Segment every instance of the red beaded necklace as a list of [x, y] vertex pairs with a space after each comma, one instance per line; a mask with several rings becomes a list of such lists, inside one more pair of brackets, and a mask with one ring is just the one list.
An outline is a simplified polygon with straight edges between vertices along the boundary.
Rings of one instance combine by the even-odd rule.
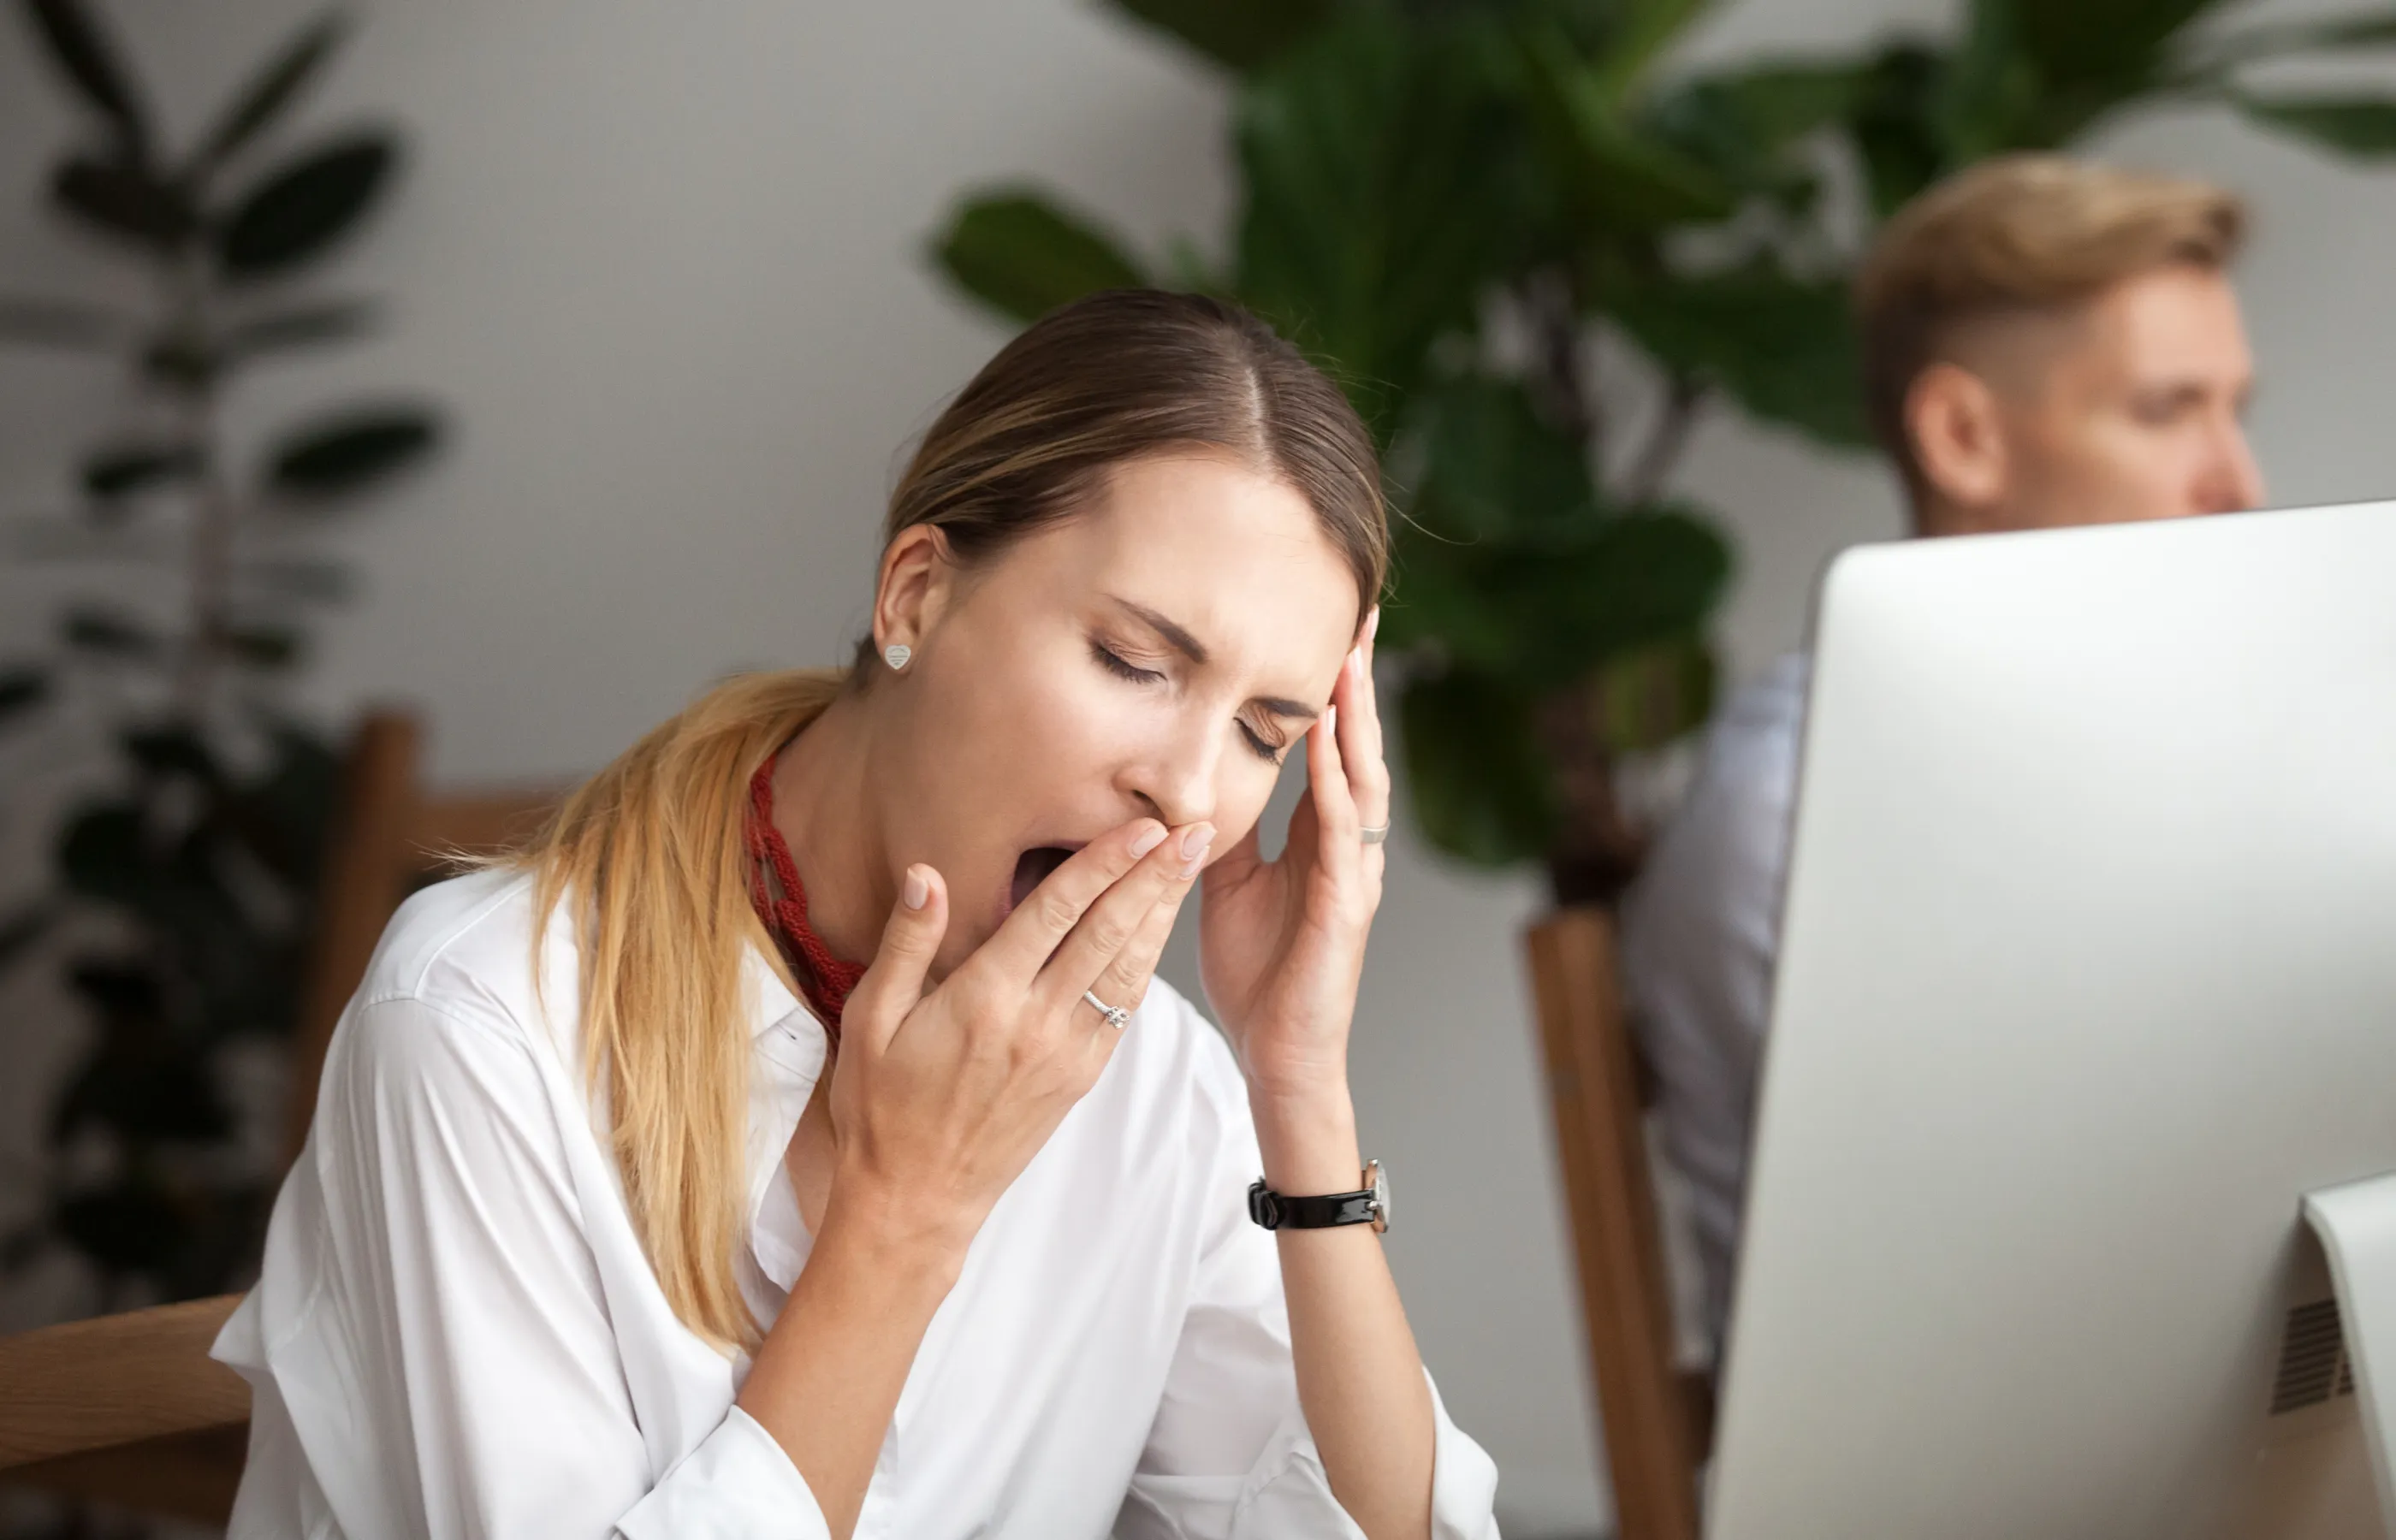
[[837, 1047], [845, 1002], [867, 969], [833, 956], [808, 924], [806, 896], [787, 843], [773, 822], [772, 776], [779, 761], [779, 750], [760, 766], [750, 784], [751, 804], [743, 833], [750, 860], [751, 895], [757, 915], [784, 955], [810, 1005], [825, 1026], [833, 1047]]

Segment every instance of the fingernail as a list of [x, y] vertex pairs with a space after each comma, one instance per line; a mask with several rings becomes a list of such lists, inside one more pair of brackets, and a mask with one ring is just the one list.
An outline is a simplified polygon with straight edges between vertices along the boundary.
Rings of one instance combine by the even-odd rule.
[[1337, 708], [1335, 704], [1326, 707], [1322, 722], [1322, 727], [1327, 736], [1336, 734], [1337, 723]]
[[928, 881], [920, 870], [911, 868], [907, 872], [902, 890], [902, 903], [910, 910], [921, 910], [927, 901], [929, 893]]
[[1180, 875], [1185, 879], [1193, 876], [1201, 867], [1210, 848], [1215, 832], [1213, 826], [1202, 823], [1193, 827], [1185, 833], [1180, 843], [1180, 848], [1185, 859]]
[[1168, 831], [1163, 825], [1151, 823], [1149, 828], [1137, 837], [1132, 845], [1131, 852], [1136, 858], [1142, 857], [1157, 847], [1165, 839]]
[[1377, 605], [1369, 614], [1365, 629], [1365, 639], [1368, 644], [1373, 640], [1377, 633], [1379, 621], [1379, 610]]

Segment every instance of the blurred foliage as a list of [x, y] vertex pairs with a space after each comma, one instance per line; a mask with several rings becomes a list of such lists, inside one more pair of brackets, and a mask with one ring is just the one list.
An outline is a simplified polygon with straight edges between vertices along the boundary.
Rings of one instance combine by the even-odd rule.
[[[1702, 0], [1116, 0], [1115, 8], [1231, 76], [1240, 204], [1218, 271], [1180, 247], [1167, 262], [1145, 261], [1096, 219], [1019, 184], [966, 197], [934, 241], [933, 259], [961, 289], [1018, 324], [1085, 292], [1139, 282], [1237, 297], [1340, 378], [1383, 445], [1398, 511], [1396, 578], [1379, 633], [1399, 674], [1399, 724], [1418, 819], [1435, 844], [1479, 864], [1545, 861], [1560, 899], [1607, 898], [1632, 869], [1639, 843], [1613, 808], [1607, 762], [1684, 734], [1711, 710], [1714, 674], [1707, 631], [1732, 565], [1713, 520], [1670, 490], [1693, 420], [1716, 402], [1842, 450], [1868, 443], [1844, 295], [1861, 232], [1934, 179], [1994, 152], [2065, 146], [2120, 115], [2164, 104], [2213, 103], [2335, 153], [2396, 153], [2396, 100], [2373, 95], [2293, 95], [2255, 84], [2256, 68], [2285, 57], [2396, 44], [2396, 8], [2284, 27], [2237, 26], [2235, 0], [1970, 0], [1952, 37], [1892, 37], [1853, 52], [1675, 69], [1671, 52], [1709, 7]], [[1644, 361], [1632, 390], [1594, 365], [1601, 335]]]
[[309, 612], [348, 588], [338, 565], [274, 550], [318, 516], [425, 459], [441, 437], [437, 415], [409, 400], [339, 404], [279, 431], [254, 465], [236, 465], [218, 424], [224, 393], [246, 369], [364, 335], [375, 312], [362, 299], [295, 294], [291, 285], [341, 250], [388, 197], [401, 153], [387, 127], [353, 126], [259, 165], [275, 130], [321, 77], [347, 32], [334, 14], [300, 27], [180, 155], [162, 145], [141, 86], [97, 14], [77, 0], [20, 0], [31, 36], [87, 119], [84, 142], [60, 156], [47, 184], [50, 211], [153, 279], [155, 305], [140, 312], [66, 299], [0, 294], [0, 343], [122, 358], [140, 390], [135, 427], [95, 444], [67, 478], [80, 501], [65, 520], [22, 520], [25, 560], [71, 558], [139, 578], [164, 560], [180, 568], [181, 613], [169, 620], [108, 597], [74, 596], [60, 611], [55, 653], [0, 668], [0, 726], [70, 732], [49, 708], [80, 683], [116, 716], [104, 787], [70, 814], [57, 842], [53, 889], [0, 914], [0, 966], [20, 961], [61, 920], [80, 910], [113, 922], [74, 931], [117, 939], [72, 949], [66, 980], [87, 1010], [91, 1042], [65, 1082], [47, 1132], [55, 1161], [45, 1222], [5, 1246], [12, 1262], [61, 1243], [85, 1256], [102, 1281], [103, 1304], [221, 1292], [254, 1264], [283, 1130], [243, 1128], [227, 1070], [244, 1042], [282, 1043], [292, 1033], [310, 909], [336, 792], [334, 752], [279, 708], [280, 684], [304, 657]]

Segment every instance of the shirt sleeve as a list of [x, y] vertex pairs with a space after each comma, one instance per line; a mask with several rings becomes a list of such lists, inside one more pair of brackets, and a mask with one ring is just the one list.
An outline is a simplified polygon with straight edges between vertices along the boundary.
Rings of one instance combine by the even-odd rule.
[[[1156, 1419], [1118, 1520], [1116, 1540], [1364, 1540], [1362, 1532], [1335, 1498], [1298, 1401], [1278, 1255], [1272, 1237], [1247, 1218], [1244, 1194], [1261, 1164], [1243, 1091], [1218, 1087], [1211, 1101], [1218, 1135], [1211, 1176], [1210, 1220], [1191, 1297]], [[1431, 1533], [1434, 1540], [1499, 1540], [1493, 1511], [1498, 1472], [1486, 1454], [1451, 1421], [1432, 1384], [1435, 1434]], [[1200, 1020], [1192, 1027], [1212, 1039], [1214, 1029]]]
[[828, 1530], [805, 1480], [774, 1439], [738, 1407], [669, 1467], [661, 1470], [635, 1416], [553, 1113], [528, 1046], [510, 1030], [406, 998], [354, 1008], [335, 1043], [309, 1151], [280, 1204], [251, 1323], [257, 1338], [245, 1367], [296, 1430], [307, 1479], [346, 1540], [480, 1540], [484, 1537], [772, 1536], [828, 1540]]
[[1624, 984], [1642, 1044], [1659, 1080], [1658, 1113], [1666, 1155], [1687, 1187], [1692, 1234], [1703, 1272], [1703, 1333], [1718, 1353], [1729, 1306], [1754, 1108], [1769, 1013], [1803, 717], [1804, 674], [1798, 660], [1786, 660], [1737, 699], [1718, 728], [1698, 782], [1664, 832], [1622, 907], [1621, 952]]

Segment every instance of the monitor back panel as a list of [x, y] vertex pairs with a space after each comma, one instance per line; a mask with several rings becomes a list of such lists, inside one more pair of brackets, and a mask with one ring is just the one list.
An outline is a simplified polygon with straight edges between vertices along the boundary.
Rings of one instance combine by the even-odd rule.
[[[2270, 1414], [2302, 1308], [2328, 1293], [2297, 1212], [2307, 1188], [2396, 1169], [2396, 504], [1867, 548], [1842, 556], [1827, 578], [1708, 1533], [1720, 1540], [2062, 1539], [2347, 1532], [2361, 1468], [2335, 1366], [2328, 1397]], [[2300, 1522], [2257, 1504], [2317, 1508]]]

